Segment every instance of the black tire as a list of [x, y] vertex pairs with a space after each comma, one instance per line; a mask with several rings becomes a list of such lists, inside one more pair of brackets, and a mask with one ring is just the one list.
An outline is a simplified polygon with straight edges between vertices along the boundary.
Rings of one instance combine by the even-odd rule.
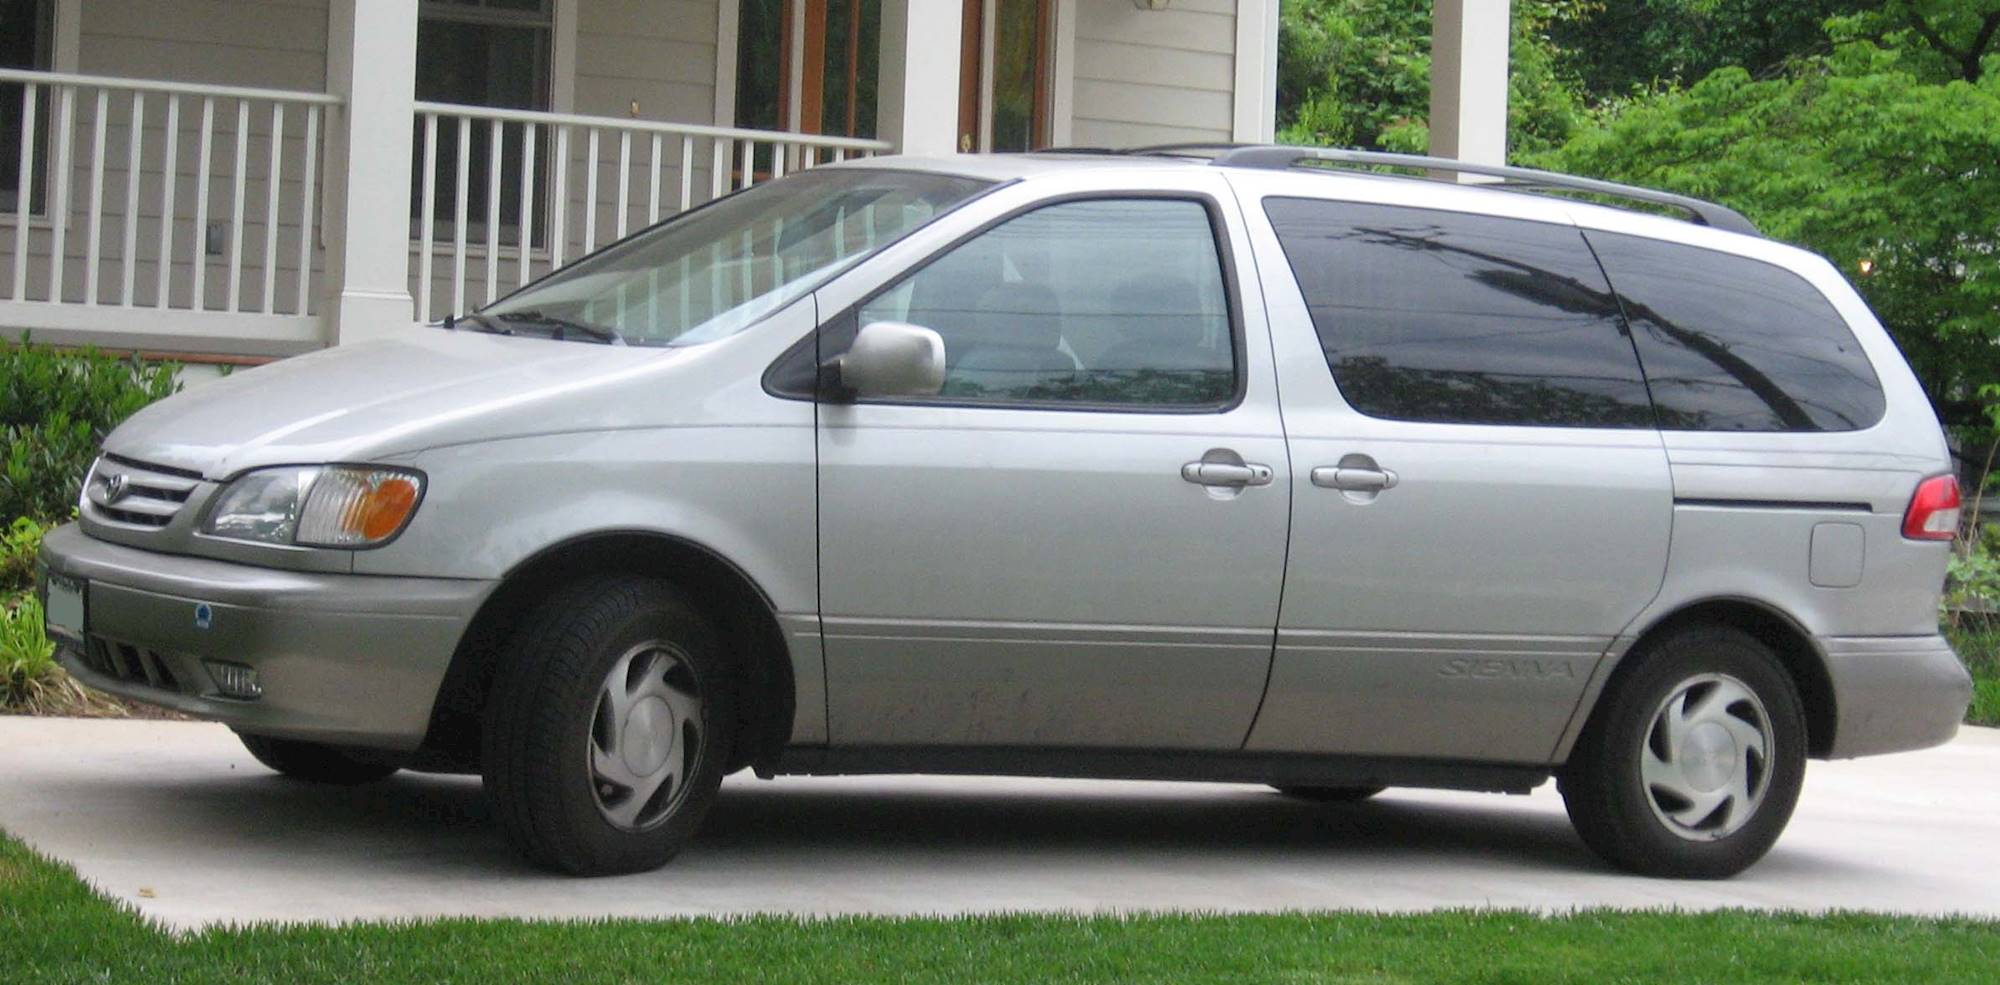
[[1383, 792], [1387, 788], [1376, 786], [1358, 787], [1274, 785], [1274, 789], [1288, 797], [1318, 803], [1358, 803]]
[[[483, 780], [500, 825], [511, 843], [533, 864], [573, 875], [605, 875], [646, 871], [663, 866], [688, 843], [715, 797], [729, 757], [735, 718], [732, 668], [717, 633], [680, 591], [662, 580], [632, 576], [602, 576], [571, 585], [537, 605], [505, 644], [485, 714], [482, 749]], [[677, 665], [690, 671], [700, 696], [699, 735], [681, 784], [662, 784], [664, 813], [633, 827], [617, 826], [599, 806], [599, 785], [591, 764], [600, 695], [610, 672], [633, 651], [656, 643], [675, 652]]]
[[261, 763], [288, 778], [330, 785], [358, 785], [379, 781], [398, 771], [396, 765], [332, 745], [238, 733], [238, 737], [247, 750]]
[[[1794, 681], [1771, 649], [1744, 631], [1722, 626], [1693, 626], [1675, 631], [1626, 658], [1633, 662], [1612, 680], [1557, 779], [1574, 827], [1591, 850], [1620, 868], [1647, 876], [1699, 879], [1724, 879], [1744, 870], [1766, 855], [1786, 826], [1796, 804], [1804, 774], [1807, 734], [1801, 701]], [[1688, 703], [1694, 705], [1719, 678], [1748, 690], [1755, 700], [1730, 703], [1729, 716], [1754, 725], [1761, 712], [1769, 738], [1766, 756], [1745, 754], [1739, 742], [1727, 763], [1747, 762], [1745, 791], [1764, 790], [1745, 820], [1727, 821], [1725, 808], [1690, 826], [1673, 825], [1656, 810], [1705, 810], [1645, 782], [1640, 771], [1649, 746], [1657, 759], [1668, 746], [1654, 724], [1670, 699], [1692, 685]], [[1666, 752], [1668, 756], [1688, 759], [1682, 752]]]

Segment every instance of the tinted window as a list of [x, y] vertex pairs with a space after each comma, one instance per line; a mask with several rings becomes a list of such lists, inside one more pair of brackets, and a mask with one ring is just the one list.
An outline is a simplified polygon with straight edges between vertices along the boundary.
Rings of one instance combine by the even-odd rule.
[[1340, 392], [1358, 410], [1372, 416], [1411, 421], [1585, 427], [1649, 427], [1653, 421], [1644, 382], [1605, 279], [1576, 229], [1555, 225], [1420, 209], [1312, 200], [1272, 199], [1265, 206], [1296, 276]]
[[1235, 359], [1228, 300], [1209, 213], [1192, 200], [1083, 200], [1049, 206], [1007, 221], [956, 247], [862, 307], [859, 322], [904, 321], [935, 329], [946, 341], [947, 377], [941, 396], [957, 402], [1055, 402], [1106, 405], [1199, 406], [1224, 404], [1235, 392]]
[[1593, 232], [1587, 235], [1623, 301], [1663, 428], [1734, 431], [1801, 431], [1850, 430], [1878, 422], [1886, 404], [1871, 365], [1844, 320], [1818, 290], [1792, 272], [1747, 258], [1637, 237]]

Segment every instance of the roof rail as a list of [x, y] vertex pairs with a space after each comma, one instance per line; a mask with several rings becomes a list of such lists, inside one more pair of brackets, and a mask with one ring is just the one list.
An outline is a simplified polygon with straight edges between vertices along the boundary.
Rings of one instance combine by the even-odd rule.
[[1319, 163], [1356, 166], [1393, 166], [1501, 178], [1503, 186], [1576, 191], [1671, 207], [1688, 213], [1694, 222], [1723, 230], [1755, 236], [1763, 235], [1750, 220], [1738, 212], [1720, 204], [1646, 188], [1540, 170], [1465, 162], [1453, 159], [1406, 154], [1345, 149], [1288, 147], [1271, 145], [1247, 146], [1189, 144], [1137, 149], [1132, 154], [1181, 154], [1213, 149], [1219, 151], [1211, 157], [1212, 165], [1286, 171], [1302, 164]]

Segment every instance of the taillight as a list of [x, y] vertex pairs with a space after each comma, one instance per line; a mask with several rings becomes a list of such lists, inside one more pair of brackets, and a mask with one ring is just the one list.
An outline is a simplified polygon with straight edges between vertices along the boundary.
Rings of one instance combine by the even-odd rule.
[[1959, 526], [1961, 495], [1957, 479], [1953, 474], [1930, 477], [1919, 484], [1910, 502], [1903, 521], [1902, 532], [1906, 538], [1922, 540], [1949, 541], [1953, 539]]

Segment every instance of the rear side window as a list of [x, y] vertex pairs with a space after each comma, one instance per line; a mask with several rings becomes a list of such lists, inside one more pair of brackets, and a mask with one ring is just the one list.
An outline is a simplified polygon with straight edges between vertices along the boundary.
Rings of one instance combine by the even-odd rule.
[[1268, 199], [1265, 207], [1301, 289], [1335, 382], [1350, 405], [1370, 416], [1409, 421], [1509, 425], [1630, 428], [1654, 424], [1645, 384], [1605, 277], [1574, 227], [1406, 207], [1300, 199]]
[[1886, 399], [1871, 365], [1845, 321], [1819, 291], [1796, 274], [1763, 262], [1689, 246], [1612, 233], [1587, 233], [1622, 301], [1652, 392], [1662, 429], [1722, 431], [1838, 431], [1865, 428], [1881, 420]]

